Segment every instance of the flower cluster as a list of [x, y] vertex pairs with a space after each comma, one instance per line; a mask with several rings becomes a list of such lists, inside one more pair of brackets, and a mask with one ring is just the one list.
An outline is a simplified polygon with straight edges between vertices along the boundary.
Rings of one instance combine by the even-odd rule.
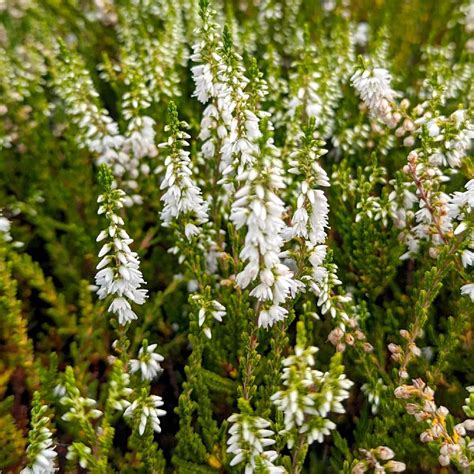
[[395, 126], [400, 118], [399, 114], [393, 112], [392, 103], [397, 95], [391, 87], [391, 75], [385, 68], [377, 67], [358, 67], [351, 78], [351, 82], [359, 94], [361, 98], [369, 110], [371, 114], [391, 126]]
[[[111, 167], [114, 176], [121, 180], [126, 188], [132, 190], [136, 189], [136, 163], [132, 162], [124, 147], [125, 139], [119, 130], [118, 125], [112, 118], [106, 109], [102, 108], [98, 100], [99, 95], [95, 88], [90, 75], [78, 56], [60, 45], [58, 68], [56, 72], [54, 84], [57, 94], [66, 103], [68, 113], [81, 132], [76, 138], [80, 147], [85, 148], [97, 156], [96, 163]], [[142, 202], [140, 196], [133, 194], [126, 204]]]
[[119, 209], [123, 208], [125, 193], [119, 189], [113, 189], [111, 175], [107, 168], [102, 168], [102, 182], [106, 191], [98, 197], [99, 206], [98, 215], [104, 215], [109, 226], [98, 235], [97, 242], [107, 240], [100, 250], [99, 255], [102, 259], [97, 266], [97, 273], [95, 279], [98, 288], [97, 293], [100, 299], [104, 299], [109, 296], [114, 296], [108, 310], [117, 316], [119, 324], [123, 325], [138, 318], [131, 306], [131, 302], [139, 305], [143, 304], [147, 296], [147, 290], [140, 288], [145, 282], [139, 267], [140, 263], [137, 253], [132, 251], [129, 246], [134, 241], [129, 236], [124, 228], [124, 220], [118, 213]]
[[[195, 90], [192, 95], [197, 98], [199, 102], [205, 104], [212, 98], [218, 98], [222, 89], [223, 85], [219, 76], [219, 67], [222, 61], [222, 57], [218, 52], [222, 45], [217, 35], [216, 31], [218, 27], [212, 19], [217, 13], [210, 9], [208, 2], [202, 2], [200, 10], [201, 24], [199, 31], [199, 39], [193, 46], [193, 54], [191, 58], [194, 63], [202, 63], [192, 67], [192, 73], [195, 84]], [[204, 111], [204, 116], [210, 116], [209, 112]]]
[[33, 403], [31, 426], [29, 433], [29, 445], [27, 449], [28, 466], [21, 470], [21, 474], [47, 474], [54, 473], [57, 469], [55, 464], [55, 460], [57, 456], [52, 438], [52, 433], [48, 426], [50, 421], [46, 413], [48, 410], [48, 405], [41, 405], [39, 392], [35, 392]]
[[[418, 130], [422, 144], [421, 149], [411, 151], [408, 157], [408, 163], [404, 168], [404, 172], [409, 175], [415, 185], [417, 201], [410, 199], [408, 209], [416, 202], [419, 208], [415, 213], [415, 224], [401, 234], [408, 245], [408, 251], [400, 257], [404, 260], [414, 255], [419, 249], [421, 240], [427, 240], [431, 243], [430, 254], [434, 258], [439, 254], [438, 246], [454, 242], [458, 235], [466, 236], [467, 248], [463, 247], [459, 253], [464, 267], [472, 265], [471, 250], [473, 246], [472, 204], [473, 189], [472, 180], [466, 183], [466, 191], [462, 192], [457, 191], [450, 195], [443, 191], [443, 184], [450, 181], [450, 177], [461, 164], [470, 148], [474, 134], [471, 121], [464, 110], [456, 110], [448, 118], [441, 116], [430, 118], [431, 114], [427, 112], [415, 122], [420, 126]], [[461, 292], [473, 298], [470, 283], [462, 285]]]
[[310, 249], [326, 241], [326, 229], [328, 225], [328, 219], [329, 207], [327, 199], [323, 191], [315, 188], [318, 186], [329, 187], [329, 180], [327, 174], [318, 162], [318, 158], [325, 154], [327, 150], [323, 149], [324, 142], [319, 142], [314, 139], [315, 127], [314, 121], [310, 121], [309, 125], [302, 131], [298, 146], [290, 155], [290, 167], [288, 171], [301, 179], [298, 185], [296, 210], [292, 218], [291, 226], [288, 231], [288, 238], [301, 237], [305, 239], [306, 243]]
[[409, 414], [413, 415], [418, 422], [422, 422], [428, 426], [420, 435], [420, 440], [424, 443], [428, 443], [433, 442], [437, 444], [439, 451], [439, 463], [443, 466], [447, 466], [452, 462], [464, 469], [469, 469], [474, 461], [474, 447], [471, 442], [468, 446], [465, 438], [466, 434], [466, 430], [472, 430], [474, 426], [473, 420], [467, 420], [461, 423], [454, 425], [453, 420], [447, 408], [443, 406], [437, 406], [434, 400], [434, 391], [429, 387], [420, 379], [412, 380], [412, 385], [400, 385], [395, 391], [395, 396], [405, 401], [406, 399], [406, 409]]
[[164, 360], [163, 356], [155, 352], [157, 344], [148, 345], [148, 341], [144, 340], [141, 348], [138, 353], [138, 359], [134, 359], [130, 360], [130, 369], [131, 373], [140, 372], [143, 380], [153, 380], [162, 370], [160, 363]]
[[138, 431], [140, 435], [144, 434], [147, 427], [150, 427], [154, 432], [161, 433], [161, 426], [159, 417], [166, 415], [166, 411], [160, 408], [164, 404], [161, 397], [157, 395], [148, 395], [145, 390], [139, 397], [132, 402], [124, 412], [124, 417], [132, 419], [134, 424], [137, 419]]
[[[407, 235], [406, 239], [409, 250], [402, 258], [407, 258], [418, 250], [420, 240], [429, 239], [435, 246], [447, 240], [449, 232], [453, 230], [453, 222], [458, 218], [458, 214], [461, 210], [458, 205], [462, 206], [469, 201], [469, 196], [456, 193], [451, 197], [446, 193], [442, 191], [442, 185], [450, 179], [451, 169], [459, 167], [471, 146], [471, 141], [474, 136], [472, 125], [464, 110], [457, 110], [448, 118], [441, 116], [431, 119], [429, 111], [414, 122], [419, 126], [418, 133], [421, 134], [422, 145], [421, 149], [411, 151], [408, 157], [408, 163], [404, 168], [405, 173], [411, 178], [416, 188], [416, 195], [420, 208], [415, 212], [416, 223]], [[458, 230], [454, 229], [457, 234], [466, 229], [465, 225]], [[408, 203], [409, 210], [414, 202], [411, 199]], [[450, 173], [446, 174], [445, 167]]]
[[323, 372], [314, 369], [315, 362], [314, 355], [319, 349], [311, 345], [306, 347], [303, 324], [298, 323], [298, 340], [295, 349], [295, 354], [286, 358], [283, 363], [284, 367], [282, 377], [283, 389], [275, 393], [271, 398], [276, 406], [284, 415], [284, 433], [287, 439], [288, 448], [291, 448], [299, 437], [305, 438], [308, 444], [316, 442], [322, 443], [325, 435], [329, 435], [336, 427], [335, 423], [328, 419], [329, 412], [340, 413], [346, 412], [341, 402], [349, 397], [348, 389], [354, 384], [346, 378], [343, 372], [343, 367], [340, 363], [340, 354], [336, 354], [331, 361], [329, 371]]
[[[218, 73], [222, 75], [224, 85], [223, 90], [219, 92], [219, 98], [222, 102], [219, 107], [220, 110], [227, 110], [231, 113], [229, 117], [223, 116], [226, 121], [227, 132], [223, 139], [222, 146], [220, 150], [221, 156], [220, 168], [223, 174], [228, 179], [234, 174], [241, 176], [244, 171], [253, 164], [260, 150], [257, 141], [263, 136], [259, 126], [262, 113], [256, 114], [250, 103], [251, 98], [246, 89], [249, 84], [249, 80], [246, 76], [242, 58], [235, 50], [230, 32], [226, 27], [223, 34], [222, 59]], [[233, 186], [228, 186], [230, 190]]]
[[149, 109], [152, 104], [153, 98], [148, 87], [142, 70], [139, 69], [139, 59], [134, 51], [134, 44], [126, 31], [122, 31], [123, 41], [122, 53], [123, 55], [123, 68], [122, 72], [125, 78], [124, 82], [128, 86], [128, 90], [123, 94], [122, 98], [123, 118], [128, 121], [123, 150], [130, 156], [131, 166], [133, 173], [133, 177], [137, 179], [139, 171], [144, 172], [146, 175], [148, 171], [148, 166], [141, 161], [146, 156], [152, 157], [156, 156], [157, 152], [155, 141], [155, 120], [150, 115]]
[[286, 317], [287, 311], [282, 305], [287, 298], [293, 297], [302, 285], [293, 278], [293, 274], [286, 265], [280, 262], [280, 255], [283, 244], [282, 232], [286, 228], [282, 216], [284, 210], [283, 203], [273, 190], [277, 190], [284, 186], [280, 175], [270, 171], [267, 175], [259, 174], [256, 170], [252, 169], [245, 174], [246, 184], [237, 191], [232, 207], [231, 220], [238, 230], [246, 226], [245, 242], [240, 254], [240, 258], [247, 263], [242, 271], [236, 276], [236, 282], [241, 288], [245, 288], [258, 278], [259, 283], [251, 290], [250, 295], [255, 297], [264, 303], [259, 315], [259, 326], [266, 327], [270, 326]]
[[392, 449], [385, 446], [380, 446], [376, 448], [369, 450], [362, 449], [360, 450], [365, 459], [357, 463], [352, 470], [352, 474], [362, 474], [366, 472], [374, 472], [378, 474], [384, 474], [388, 472], [404, 472], [406, 469], [406, 465], [402, 462], [393, 460], [395, 454]]
[[197, 294], [192, 296], [192, 298], [200, 308], [198, 314], [198, 324], [202, 329], [207, 338], [211, 339], [212, 335], [210, 324], [210, 320], [211, 318], [218, 322], [222, 322], [222, 318], [226, 315], [226, 309], [222, 304], [215, 300], [209, 300], [201, 295]]
[[180, 130], [180, 127], [188, 127], [186, 123], [179, 121], [176, 106], [171, 101], [168, 113], [168, 123], [164, 130], [169, 134], [167, 141], [159, 145], [159, 148], [165, 150], [166, 160], [165, 159], [166, 173], [160, 188], [165, 191], [161, 198], [164, 204], [161, 216], [164, 225], [168, 225], [182, 215], [185, 226], [184, 234], [189, 239], [200, 231], [193, 222], [185, 220], [187, 216], [193, 216], [196, 224], [201, 224], [207, 221], [207, 206], [202, 197], [201, 191], [192, 179], [191, 161], [189, 157], [190, 153], [182, 148], [190, 144], [186, 141], [190, 136], [185, 132]]
[[267, 420], [249, 413], [243, 413], [241, 414], [233, 414], [228, 420], [231, 424], [229, 431], [230, 436], [227, 442], [228, 445], [227, 452], [233, 455], [230, 466], [235, 466], [245, 462], [245, 474], [251, 474], [255, 472], [260, 472], [276, 474], [287, 472], [281, 467], [273, 465], [278, 456], [276, 451], [266, 448], [275, 444], [273, 437], [276, 434], [269, 428], [270, 424]]

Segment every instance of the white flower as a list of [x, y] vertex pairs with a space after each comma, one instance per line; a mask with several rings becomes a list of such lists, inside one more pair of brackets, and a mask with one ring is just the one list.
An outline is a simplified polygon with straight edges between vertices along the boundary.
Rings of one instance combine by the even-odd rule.
[[345, 413], [341, 402], [349, 397], [348, 389], [354, 384], [346, 379], [345, 374], [339, 374], [338, 369], [333, 372], [332, 365], [330, 370], [324, 373], [312, 368], [315, 364], [314, 355], [318, 350], [315, 346], [304, 347], [298, 344], [295, 349], [295, 354], [286, 358], [283, 362], [284, 367], [282, 376], [283, 388], [274, 394], [271, 399], [276, 406], [284, 415], [284, 430], [282, 434], [286, 434], [288, 447], [291, 449], [298, 433], [307, 435], [308, 443], [323, 442], [324, 436], [329, 434], [336, 426], [333, 422], [327, 419], [328, 412]]
[[63, 384], [58, 384], [54, 387], [53, 392], [53, 393], [56, 397], [61, 398], [65, 396], [66, 394], [66, 389]]
[[88, 446], [87, 446], [82, 443], [74, 441], [72, 445], [68, 446], [68, 451], [66, 457], [66, 459], [73, 461], [74, 460], [78, 460], [81, 468], [85, 469], [89, 467], [89, 464], [92, 459], [92, 449]]
[[358, 45], [364, 46], [366, 45], [368, 41], [369, 25], [365, 22], [361, 22], [357, 24], [357, 26], [356, 30], [354, 34], [354, 40], [355, 44], [360, 44]]
[[145, 345], [140, 348], [138, 355], [138, 359], [130, 359], [130, 371], [133, 373], [140, 371], [143, 380], [153, 380], [162, 370], [160, 363], [164, 360], [164, 357], [159, 354], [154, 352], [157, 347], [157, 344], [152, 344], [150, 345]]
[[[242, 175], [241, 179], [245, 179], [245, 184], [235, 195], [235, 199], [232, 205], [230, 219], [238, 229], [246, 227], [246, 233], [244, 245], [240, 253], [240, 257], [246, 264], [244, 268], [236, 277], [236, 282], [241, 288], [245, 288], [258, 278], [258, 284], [251, 290], [250, 295], [265, 303], [262, 307], [259, 317], [259, 326], [267, 327], [286, 317], [287, 311], [279, 306], [288, 298], [293, 297], [303, 284], [293, 279], [293, 274], [286, 265], [280, 262], [280, 255], [283, 244], [282, 234], [285, 226], [282, 216], [284, 212], [283, 203], [273, 190], [280, 189], [283, 185], [278, 169], [274, 167], [266, 172], [263, 176], [252, 169]], [[261, 182], [262, 177], [267, 183]]]
[[461, 294], [469, 296], [474, 303], [474, 283], [468, 283], [470, 284], [466, 284], [461, 287]]
[[192, 238], [191, 237], [195, 236], [199, 234], [200, 230], [196, 225], [189, 223], [185, 225], [185, 235], [188, 240]]
[[376, 67], [369, 69], [357, 69], [351, 78], [352, 85], [356, 88], [361, 98], [367, 106], [373, 115], [380, 118], [386, 122], [391, 122], [392, 118], [392, 111], [390, 103], [394, 100], [396, 94], [393, 90], [390, 85], [391, 78], [390, 74], [386, 69]]
[[[166, 172], [160, 187], [165, 192], [160, 199], [165, 203], [160, 216], [164, 225], [168, 226], [173, 220], [177, 220], [182, 215], [191, 216], [196, 219], [196, 223], [201, 224], [208, 220], [207, 209], [207, 204], [203, 199], [201, 191], [194, 181], [192, 175], [190, 153], [182, 148], [189, 145], [187, 140], [191, 137], [183, 131], [179, 130], [179, 126], [188, 126], [183, 122], [179, 122], [175, 105], [171, 102], [169, 110], [169, 123], [164, 129], [171, 132], [167, 141], [160, 144], [159, 148], [164, 149], [166, 154], [165, 164]], [[200, 232], [197, 227], [188, 223], [185, 227], [185, 234], [188, 239]]]
[[8, 242], [12, 240], [12, 238], [10, 234], [10, 229], [11, 225], [9, 220], [1, 214], [1, 210], [0, 212], [0, 233], [5, 241]]
[[230, 465], [232, 467], [244, 462], [245, 464], [245, 474], [250, 474], [254, 473], [258, 462], [266, 467], [268, 472], [278, 474], [286, 472], [283, 468], [274, 465], [273, 462], [277, 459], [278, 455], [276, 451], [265, 449], [269, 446], [272, 446], [276, 442], [272, 437], [275, 433], [269, 429], [270, 422], [262, 418], [246, 414], [234, 414], [227, 419], [232, 424], [229, 430], [230, 437], [227, 441], [228, 446], [227, 452], [234, 455]]
[[[210, 302], [201, 301], [202, 306], [199, 311], [198, 318], [198, 323], [200, 327], [202, 327], [205, 334], [208, 339], [211, 339], [212, 335], [211, 330], [209, 326], [206, 322], [207, 316], [209, 315], [215, 320], [222, 323], [222, 319], [226, 314], [226, 309], [222, 304], [215, 300], [211, 300]], [[197, 300], [201, 299], [200, 295], [196, 295], [192, 297]]]
[[119, 324], [124, 325], [138, 318], [131, 306], [131, 302], [139, 305], [143, 304], [147, 296], [147, 290], [140, 288], [145, 282], [139, 267], [140, 263], [138, 254], [132, 251], [129, 246], [133, 241], [123, 227], [125, 221], [116, 213], [124, 204], [124, 192], [118, 189], [110, 190], [99, 196], [98, 201], [101, 204], [98, 211], [99, 214], [105, 214], [109, 226], [98, 235], [97, 242], [107, 240], [100, 250], [99, 255], [102, 259], [97, 266], [98, 271], [95, 278], [95, 282], [98, 288], [97, 293], [101, 300], [109, 296], [115, 296], [107, 310], [117, 315]]
[[157, 395], [149, 395], [145, 398], [142, 397], [134, 401], [124, 412], [124, 416], [131, 419], [137, 411], [140, 413], [140, 420], [138, 430], [139, 434], [143, 435], [149, 422], [153, 430], [160, 434], [161, 428], [159, 417], [163, 416], [167, 413], [165, 410], [158, 408], [164, 405], [161, 397]]
[[[56, 472], [58, 470], [55, 466], [55, 460], [57, 456], [54, 445], [53, 444], [51, 431], [46, 427], [41, 427], [39, 435], [41, 438], [38, 443], [34, 445], [35, 453], [34, 459], [30, 462], [28, 466], [21, 470], [21, 474], [48, 474]], [[27, 449], [27, 454], [29, 455], [31, 451], [31, 444]]]
[[272, 305], [267, 309], [262, 310], [259, 315], [258, 322], [258, 326], [266, 329], [266, 328], [270, 327], [275, 323], [283, 320], [287, 317], [288, 311], [284, 308], [276, 305]]

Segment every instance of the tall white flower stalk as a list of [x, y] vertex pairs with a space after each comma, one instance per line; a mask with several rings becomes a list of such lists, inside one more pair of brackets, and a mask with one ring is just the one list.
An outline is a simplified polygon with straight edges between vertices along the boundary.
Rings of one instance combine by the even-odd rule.
[[124, 94], [122, 98], [123, 114], [124, 118], [128, 121], [127, 130], [125, 135], [124, 150], [135, 160], [133, 168], [134, 172], [132, 177], [137, 178], [139, 171], [146, 171], [145, 166], [140, 166], [142, 158], [147, 156], [152, 157], [156, 156], [157, 152], [155, 141], [155, 120], [143, 112], [151, 106], [151, 100], [146, 85], [136, 76], [137, 71], [133, 70], [130, 80], [132, 82], [130, 90]]
[[365, 337], [358, 327], [357, 318], [357, 310], [350, 294], [339, 294], [336, 287], [342, 284], [337, 275], [337, 265], [326, 259], [327, 253], [327, 235], [329, 208], [329, 204], [323, 189], [317, 189], [330, 186], [329, 178], [317, 159], [326, 154], [323, 141], [315, 138], [317, 133], [315, 119], [310, 119], [308, 125], [299, 131], [291, 148], [289, 159], [289, 173], [293, 175], [292, 181], [296, 181], [297, 185], [295, 192], [296, 208], [292, 216], [290, 225], [284, 230], [284, 236], [286, 240], [294, 240], [299, 243], [299, 248], [287, 253], [295, 259], [302, 282], [318, 297], [317, 302], [322, 314], [328, 314], [336, 321], [336, 329], [332, 331], [330, 339], [339, 350], [344, 350], [347, 341], [352, 345], [355, 340], [365, 340]]
[[245, 265], [244, 269], [236, 276], [236, 283], [242, 288], [246, 288], [254, 281], [258, 282], [249, 293], [260, 301], [258, 325], [266, 328], [286, 318], [288, 311], [283, 305], [288, 298], [293, 298], [301, 285], [293, 278], [293, 274], [287, 266], [281, 262], [280, 256], [284, 242], [282, 233], [285, 228], [285, 224], [282, 217], [285, 210], [283, 201], [277, 195], [278, 190], [283, 188], [284, 184], [281, 176], [277, 169], [262, 163], [263, 166], [252, 167], [238, 176], [245, 183], [235, 194], [235, 200], [232, 204], [230, 219], [237, 229], [246, 228], [244, 245], [239, 255]]
[[353, 64], [352, 40], [348, 24], [345, 28], [340, 24], [336, 33], [329, 38], [322, 38], [323, 46], [322, 51], [316, 49], [310, 38], [310, 34], [307, 30], [303, 33], [304, 41], [299, 52], [300, 59], [294, 62], [290, 70], [290, 77], [289, 86], [290, 92], [287, 105], [287, 133], [290, 140], [296, 136], [301, 128], [301, 116], [305, 120], [314, 119], [319, 138], [329, 138], [334, 130], [336, 110], [342, 97], [341, 86], [347, 79], [348, 71]]
[[79, 131], [76, 135], [78, 146], [89, 150], [95, 156], [97, 165], [104, 164], [110, 167], [116, 179], [128, 190], [132, 191], [127, 199], [127, 205], [141, 202], [141, 197], [133, 192], [137, 187], [135, 179], [134, 164], [124, 149], [125, 139], [119, 130], [118, 124], [114, 121], [106, 109], [101, 106], [98, 99], [99, 95], [88, 72], [80, 58], [75, 52], [69, 51], [62, 45], [58, 54], [58, 59], [53, 82], [55, 91], [66, 105], [65, 109], [74, 124], [78, 127]]
[[[128, 67], [134, 67], [141, 80], [147, 87], [151, 101], [155, 103], [161, 102], [164, 98], [171, 99], [181, 95], [177, 65], [185, 65], [186, 58], [185, 37], [183, 26], [181, 5], [173, 2], [164, 3], [146, 2], [138, 9], [132, 4], [125, 4], [120, 7], [121, 21], [117, 28], [119, 37], [124, 47], [122, 51]], [[147, 20], [146, 9], [149, 13], [162, 21], [163, 26], [159, 28], [151, 28]]]
[[179, 221], [184, 227], [184, 233], [188, 239], [200, 232], [198, 226], [208, 221], [207, 206], [202, 196], [202, 192], [195, 182], [192, 175], [190, 152], [184, 149], [189, 146], [189, 134], [180, 129], [190, 127], [184, 122], [178, 120], [178, 113], [175, 104], [171, 101], [168, 112], [168, 123], [164, 129], [168, 134], [168, 140], [158, 146], [165, 156], [165, 175], [160, 187], [164, 192], [162, 199], [164, 206], [160, 216], [164, 226], [168, 226], [173, 222]]
[[[314, 118], [296, 136], [289, 159], [290, 168], [289, 172], [297, 178], [296, 201], [296, 209], [293, 214], [290, 225], [284, 232], [285, 239], [289, 240], [297, 238], [301, 244], [296, 259], [302, 264], [309, 264], [310, 271], [302, 276], [302, 280], [319, 298], [317, 304], [322, 307], [322, 313], [330, 312], [335, 318], [337, 305], [332, 303], [330, 291], [334, 286], [341, 284], [335, 273], [328, 272], [330, 268], [325, 263], [327, 249], [325, 244], [327, 236], [329, 205], [324, 191], [317, 187], [329, 187], [329, 178], [317, 159], [327, 151], [322, 147], [325, 143], [315, 139], [316, 128]], [[299, 269], [300, 273], [304, 271], [303, 267]]]
[[130, 244], [134, 241], [129, 236], [124, 227], [124, 220], [119, 214], [119, 210], [124, 207], [125, 194], [121, 189], [112, 189], [112, 177], [108, 168], [104, 166], [100, 171], [100, 176], [105, 192], [98, 197], [99, 208], [98, 215], [104, 215], [107, 222], [107, 228], [100, 232], [97, 238], [98, 242], [105, 241], [99, 253], [101, 260], [97, 266], [98, 271], [95, 278], [99, 299], [104, 299], [110, 296], [113, 298], [108, 310], [116, 316], [120, 325], [124, 325], [136, 319], [137, 316], [132, 307], [132, 303], [140, 305], [144, 303], [147, 297], [147, 290], [140, 287], [145, 283], [141, 272], [138, 254], [130, 249]]
[[[183, 121], [179, 121], [178, 112], [174, 103], [170, 102], [168, 114], [168, 123], [164, 131], [168, 133], [168, 140], [158, 146], [166, 157], [165, 162], [166, 172], [160, 188], [165, 191], [161, 198], [164, 203], [161, 218], [164, 227], [176, 226], [177, 232], [177, 245], [171, 250], [175, 253], [179, 253], [180, 262], [194, 260], [198, 253], [204, 253], [208, 255], [211, 248], [214, 244], [209, 233], [204, 231], [203, 226], [208, 220], [208, 204], [203, 199], [201, 190], [193, 179], [192, 167], [190, 152], [184, 149], [189, 146], [190, 135], [180, 129], [190, 127]], [[205, 289], [203, 275], [195, 273], [194, 277], [199, 283], [199, 290], [197, 294], [193, 295], [192, 300], [199, 308], [198, 325], [202, 328], [205, 335], [210, 339], [212, 335], [210, 325], [211, 319], [221, 322], [226, 313], [225, 308], [217, 301], [213, 299], [209, 289]], [[193, 243], [189, 246], [189, 242], [194, 239]]]
[[222, 107], [226, 107], [232, 114], [228, 131], [224, 139], [221, 151], [221, 171], [228, 180], [232, 176], [241, 174], [249, 165], [253, 164], [255, 157], [259, 152], [258, 140], [263, 136], [259, 127], [260, 117], [250, 105], [250, 98], [246, 89], [250, 81], [245, 75], [245, 70], [242, 64], [242, 57], [234, 49], [231, 35], [228, 29], [224, 27], [222, 53], [223, 61], [220, 65], [219, 73], [224, 78], [226, 86], [220, 93], [221, 100], [225, 101]]
[[219, 68], [222, 63], [222, 55], [218, 53], [222, 47], [222, 43], [218, 35], [218, 26], [214, 20], [216, 12], [210, 9], [207, 1], [202, 1], [200, 10], [201, 24], [198, 33], [197, 41], [193, 46], [193, 53], [190, 59], [197, 64], [191, 68], [195, 87], [193, 94], [202, 104], [207, 104], [210, 100], [219, 96], [219, 91], [224, 85], [222, 79], [219, 75]]
[[[256, 281], [256, 285], [250, 292], [260, 303], [258, 309], [258, 325], [266, 328], [285, 318], [288, 312], [283, 304], [289, 298], [294, 296], [302, 284], [293, 279], [293, 274], [287, 266], [281, 262], [280, 256], [284, 242], [282, 233], [286, 226], [282, 218], [285, 211], [284, 203], [277, 194], [284, 186], [279, 164], [278, 152], [271, 137], [272, 126], [266, 114], [256, 112], [255, 103], [262, 88], [257, 89], [252, 98], [240, 88], [248, 83], [248, 80], [242, 81], [243, 69], [240, 64], [241, 58], [234, 52], [229, 32], [224, 30], [224, 54], [229, 82], [233, 86], [231, 96], [233, 115], [231, 131], [224, 144], [222, 152], [223, 161], [229, 165], [223, 170], [224, 174], [236, 172], [236, 181], [242, 185], [234, 196], [231, 206], [230, 220], [238, 230], [246, 229], [244, 245], [239, 256], [245, 264], [244, 268], [236, 277], [236, 282], [239, 287], [245, 289]], [[260, 128], [261, 119], [265, 120], [265, 138]], [[254, 74], [255, 79], [259, 79], [258, 74]]]
[[[231, 129], [232, 115], [233, 108], [230, 102], [230, 96], [231, 92], [222, 71], [226, 68], [223, 58], [223, 45], [219, 36], [220, 28], [214, 21], [217, 12], [209, 8], [208, 2], [203, 1], [200, 10], [201, 23], [198, 33], [198, 40], [193, 46], [193, 53], [190, 59], [198, 65], [192, 66], [192, 71], [195, 88], [193, 95], [201, 104], [206, 104], [201, 121], [199, 138], [202, 142], [201, 151], [203, 158], [215, 166], [213, 180], [217, 182], [220, 174], [225, 166], [220, 163], [223, 144]], [[213, 200], [226, 199], [225, 189], [221, 187], [213, 192], [220, 192], [221, 196], [213, 196]]]

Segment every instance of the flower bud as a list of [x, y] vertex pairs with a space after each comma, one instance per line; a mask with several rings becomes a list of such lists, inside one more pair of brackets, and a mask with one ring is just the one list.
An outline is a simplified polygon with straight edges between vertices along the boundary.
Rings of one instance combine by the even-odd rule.
[[392, 459], [395, 455], [393, 451], [389, 448], [384, 446], [381, 446], [377, 448], [377, 453], [379, 458], [383, 460], [387, 460]]
[[385, 470], [391, 472], [403, 472], [407, 469], [405, 463], [397, 461], [392, 460], [390, 461], [384, 465]]

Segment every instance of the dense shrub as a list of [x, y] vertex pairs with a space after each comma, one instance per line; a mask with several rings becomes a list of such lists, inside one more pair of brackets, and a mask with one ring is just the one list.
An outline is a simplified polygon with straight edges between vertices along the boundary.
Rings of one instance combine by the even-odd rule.
[[472, 156], [474, 83], [474, 2], [467, 0], [0, 0], [0, 469], [4, 472], [105, 472], [254, 473], [471, 472], [474, 465], [474, 399], [473, 356], [474, 168]]

